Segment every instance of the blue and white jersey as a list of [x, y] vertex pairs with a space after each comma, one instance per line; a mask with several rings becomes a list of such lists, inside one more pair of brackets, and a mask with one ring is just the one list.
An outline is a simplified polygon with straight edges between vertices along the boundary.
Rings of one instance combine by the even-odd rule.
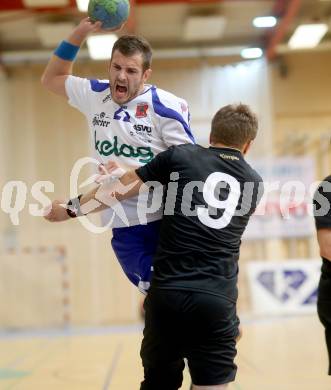
[[[108, 80], [90, 80], [73, 76], [69, 76], [66, 81], [66, 92], [69, 99], [69, 104], [81, 111], [87, 118], [91, 136], [93, 154], [96, 159], [102, 163], [112, 159], [121, 167], [125, 169], [135, 169], [144, 165], [150, 161], [158, 154], [173, 145], [188, 143], [194, 143], [194, 138], [189, 125], [189, 109], [186, 101], [168, 92], [151, 85], [146, 85], [144, 90], [140, 95], [123, 105], [119, 105], [112, 100]], [[121, 202], [131, 226], [140, 224], [137, 211], [137, 197]], [[119, 227], [128, 226], [117, 216], [113, 216], [113, 209], [109, 209], [102, 213], [104, 225], [114, 217], [110, 227]], [[146, 221], [151, 222], [162, 218], [162, 207], [157, 212], [146, 214]]]

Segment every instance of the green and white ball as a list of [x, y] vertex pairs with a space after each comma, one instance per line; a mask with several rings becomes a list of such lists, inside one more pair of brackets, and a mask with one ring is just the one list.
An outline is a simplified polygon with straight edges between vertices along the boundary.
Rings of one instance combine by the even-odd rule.
[[125, 22], [128, 18], [130, 10], [130, 5], [129, 0], [90, 0], [88, 8], [88, 14], [90, 18], [93, 22], [100, 21], [102, 22], [102, 29], [115, 29]]

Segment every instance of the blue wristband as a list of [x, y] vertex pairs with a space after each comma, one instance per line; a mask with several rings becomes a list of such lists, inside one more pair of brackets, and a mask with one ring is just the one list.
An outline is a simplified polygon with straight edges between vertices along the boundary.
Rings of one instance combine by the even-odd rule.
[[54, 52], [55, 55], [64, 60], [69, 61], [73, 61], [75, 58], [80, 48], [81, 47], [72, 44], [66, 41], [62, 41], [55, 51]]

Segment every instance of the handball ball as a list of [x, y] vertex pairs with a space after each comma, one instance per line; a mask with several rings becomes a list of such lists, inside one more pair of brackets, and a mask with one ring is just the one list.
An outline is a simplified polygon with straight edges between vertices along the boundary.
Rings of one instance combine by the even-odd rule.
[[88, 14], [90, 18], [93, 22], [100, 21], [102, 22], [102, 29], [106, 30], [109, 29], [115, 29], [121, 25], [127, 20], [129, 15], [130, 5], [129, 0], [90, 0], [88, 8]]

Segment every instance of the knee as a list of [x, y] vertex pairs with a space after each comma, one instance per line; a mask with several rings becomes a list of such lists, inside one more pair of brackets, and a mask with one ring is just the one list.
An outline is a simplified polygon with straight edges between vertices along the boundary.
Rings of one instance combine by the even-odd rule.
[[242, 338], [243, 332], [242, 328], [240, 325], [238, 328], [238, 335], [236, 337], [236, 342], [237, 342]]
[[193, 385], [192, 390], [227, 390], [228, 388], [228, 384], [224, 384], [222, 385], [204, 386], [197, 386]]
[[179, 362], [169, 365], [163, 365], [159, 367], [144, 367], [144, 380], [141, 384], [140, 390], [156, 390], [154, 389], [163, 390], [177, 390], [181, 387], [183, 379], [184, 362]]

